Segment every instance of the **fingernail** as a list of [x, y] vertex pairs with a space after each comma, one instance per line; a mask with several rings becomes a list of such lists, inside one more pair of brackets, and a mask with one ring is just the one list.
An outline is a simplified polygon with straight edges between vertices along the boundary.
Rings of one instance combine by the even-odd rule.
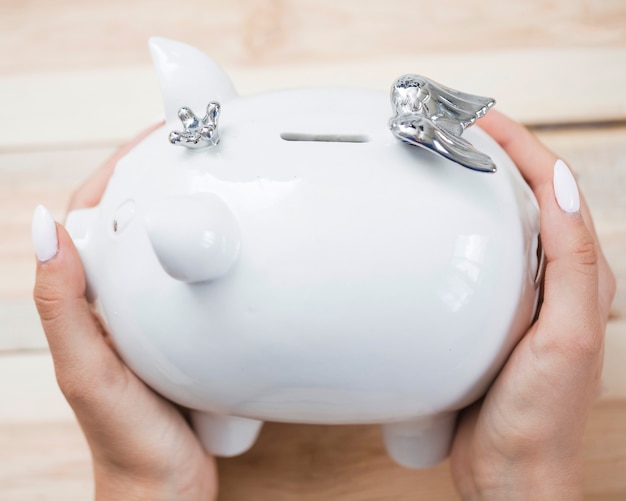
[[45, 262], [53, 258], [58, 253], [58, 242], [55, 222], [50, 213], [43, 205], [38, 205], [35, 210], [32, 222], [32, 237], [33, 245], [37, 259], [41, 262]]
[[580, 197], [576, 181], [568, 166], [560, 159], [555, 162], [553, 183], [555, 195], [558, 204], [562, 210], [568, 213], [577, 213], [580, 209]]

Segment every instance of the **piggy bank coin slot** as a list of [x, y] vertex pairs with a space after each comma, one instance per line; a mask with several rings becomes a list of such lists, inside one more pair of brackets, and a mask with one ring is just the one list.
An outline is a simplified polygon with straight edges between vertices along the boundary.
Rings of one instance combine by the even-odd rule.
[[330, 142], [353, 143], [362, 143], [369, 142], [370, 138], [366, 135], [360, 134], [316, 134], [302, 133], [284, 132], [279, 135], [283, 140], [290, 141], [313, 142]]

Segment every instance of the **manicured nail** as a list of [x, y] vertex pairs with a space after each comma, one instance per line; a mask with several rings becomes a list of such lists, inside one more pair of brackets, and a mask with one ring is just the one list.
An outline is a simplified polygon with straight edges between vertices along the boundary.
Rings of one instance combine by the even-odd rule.
[[58, 242], [55, 222], [50, 213], [43, 205], [38, 205], [35, 210], [32, 221], [32, 239], [35, 252], [37, 259], [41, 262], [45, 262], [53, 258], [58, 253]]
[[555, 162], [553, 183], [555, 195], [558, 204], [562, 210], [568, 213], [577, 213], [580, 209], [580, 197], [576, 181], [568, 166], [560, 159]]

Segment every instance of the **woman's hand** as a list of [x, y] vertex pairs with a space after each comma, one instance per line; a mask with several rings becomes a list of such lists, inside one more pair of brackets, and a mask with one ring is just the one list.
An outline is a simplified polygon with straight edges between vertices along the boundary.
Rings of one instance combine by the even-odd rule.
[[[101, 324], [85, 298], [85, 277], [78, 253], [65, 229], [54, 222], [48, 211], [40, 206], [36, 210], [33, 222], [33, 240], [38, 260], [34, 297], [54, 362], [58, 383], [67, 400], [73, 409], [86, 437], [93, 457], [96, 491], [96, 499], [105, 500], [207, 500], [216, 498], [217, 478], [214, 460], [202, 448], [179, 409], [152, 391], [133, 374], [117, 356]], [[137, 143], [157, 127], [153, 127], [117, 153], [78, 190], [71, 202], [70, 210], [97, 205], [118, 160]]]
[[538, 319], [519, 343], [484, 399], [464, 411], [460, 419], [451, 454], [453, 478], [464, 499], [498, 499], [569, 500], [582, 499], [582, 437], [591, 408], [598, 395], [602, 368], [605, 331], [609, 310], [615, 291], [615, 280], [601, 251], [588, 209], [578, 193], [575, 181], [568, 168], [524, 127], [493, 111], [480, 121], [482, 127], [507, 151], [535, 193], [541, 208], [541, 234], [546, 260], [544, 299]]

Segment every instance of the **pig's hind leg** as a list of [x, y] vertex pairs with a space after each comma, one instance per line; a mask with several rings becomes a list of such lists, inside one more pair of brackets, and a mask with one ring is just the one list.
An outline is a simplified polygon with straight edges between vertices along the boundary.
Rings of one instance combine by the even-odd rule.
[[382, 424], [382, 434], [388, 454], [398, 463], [408, 468], [428, 468], [445, 459], [449, 452], [456, 422], [456, 411], [432, 416], [425, 416], [412, 420]]

